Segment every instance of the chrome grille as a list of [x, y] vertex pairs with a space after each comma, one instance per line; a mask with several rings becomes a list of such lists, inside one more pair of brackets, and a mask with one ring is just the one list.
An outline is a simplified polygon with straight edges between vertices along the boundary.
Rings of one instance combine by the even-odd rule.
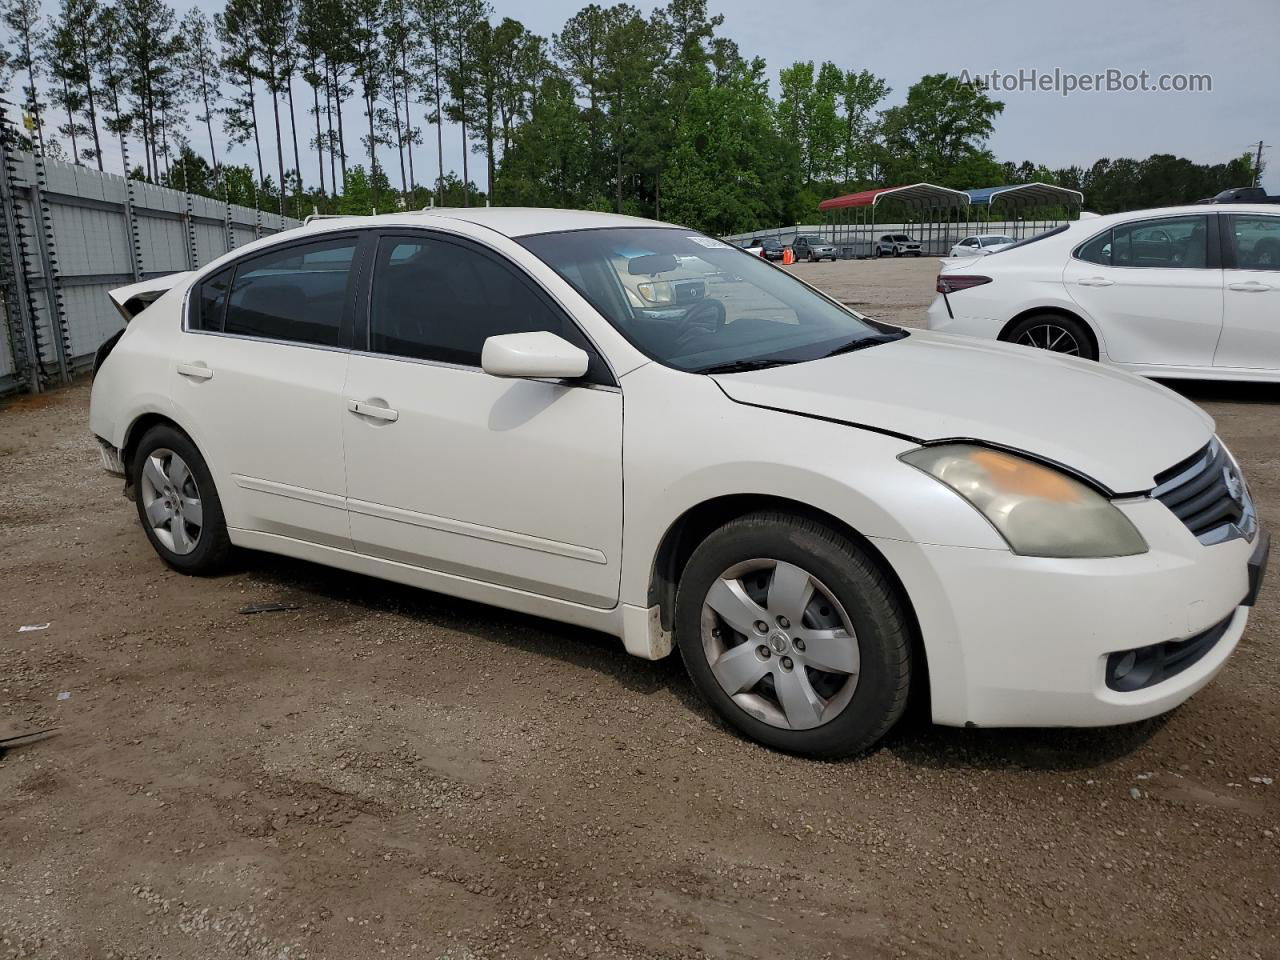
[[1157, 485], [1150, 495], [1164, 504], [1203, 542], [1216, 542], [1229, 537], [1219, 536], [1221, 531], [1237, 530], [1239, 536], [1248, 532], [1242, 529], [1251, 515], [1243, 479], [1223, 445], [1216, 438], [1195, 455], [1156, 476]]

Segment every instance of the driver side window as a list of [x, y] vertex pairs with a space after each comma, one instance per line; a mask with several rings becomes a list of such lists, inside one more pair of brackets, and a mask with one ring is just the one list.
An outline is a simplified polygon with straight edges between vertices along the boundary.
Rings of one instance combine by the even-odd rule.
[[484, 342], [491, 336], [532, 331], [549, 331], [586, 351], [591, 359], [585, 381], [613, 385], [607, 366], [573, 321], [531, 282], [493, 256], [457, 242], [424, 236], [385, 236], [379, 239], [373, 272], [368, 321], [368, 348], [372, 353], [479, 368]]

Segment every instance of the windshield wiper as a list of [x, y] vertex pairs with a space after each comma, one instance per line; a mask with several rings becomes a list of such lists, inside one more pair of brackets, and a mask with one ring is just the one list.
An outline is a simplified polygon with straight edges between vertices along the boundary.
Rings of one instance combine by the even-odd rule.
[[836, 348], [824, 355], [823, 358], [849, 353], [869, 347], [901, 339], [907, 335], [905, 331], [899, 333], [875, 335], [854, 340]]
[[702, 374], [720, 374], [765, 369], [795, 362], [789, 360], [757, 358], [733, 361], [698, 369], [696, 372]]

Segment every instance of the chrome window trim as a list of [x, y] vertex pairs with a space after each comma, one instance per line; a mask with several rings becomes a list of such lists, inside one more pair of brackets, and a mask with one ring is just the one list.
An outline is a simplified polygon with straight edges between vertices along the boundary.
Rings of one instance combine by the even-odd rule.
[[184, 325], [181, 332], [190, 335], [217, 337], [261, 343], [331, 352], [350, 353], [350, 349], [343, 347], [309, 343], [298, 341], [255, 336], [246, 334], [228, 333], [221, 331], [191, 330], [184, 320]]
[[[367, 350], [352, 349], [347, 351], [352, 355], [384, 360], [394, 361], [480, 374], [488, 376], [481, 366], [390, 354]], [[561, 385], [569, 387], [593, 389], [617, 393], [622, 393], [620, 386], [588, 383], [574, 381], [543, 378], [498, 378], [493, 379], [530, 380]]]

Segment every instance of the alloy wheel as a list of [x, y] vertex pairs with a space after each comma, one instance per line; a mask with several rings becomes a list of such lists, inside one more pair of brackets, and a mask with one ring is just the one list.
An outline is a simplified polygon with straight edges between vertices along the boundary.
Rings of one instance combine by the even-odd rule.
[[1081, 346], [1072, 332], [1059, 325], [1046, 323], [1030, 327], [1017, 338], [1016, 343], [1071, 356], [1082, 356]]
[[831, 721], [847, 707], [858, 684], [860, 657], [857, 639], [848, 615], [832, 593], [817, 577], [795, 564], [764, 558], [738, 563], [723, 572], [710, 586], [703, 605], [701, 623], [703, 649], [712, 673], [723, 690], [747, 713], [769, 725], [785, 729], [810, 729]]
[[194, 476], [187, 464], [179, 455], [167, 448], [158, 448], [145, 457], [140, 479], [140, 488], [145, 515], [157, 540], [175, 554], [184, 555], [193, 551], [198, 544], [203, 524], [203, 506], [199, 489]]

